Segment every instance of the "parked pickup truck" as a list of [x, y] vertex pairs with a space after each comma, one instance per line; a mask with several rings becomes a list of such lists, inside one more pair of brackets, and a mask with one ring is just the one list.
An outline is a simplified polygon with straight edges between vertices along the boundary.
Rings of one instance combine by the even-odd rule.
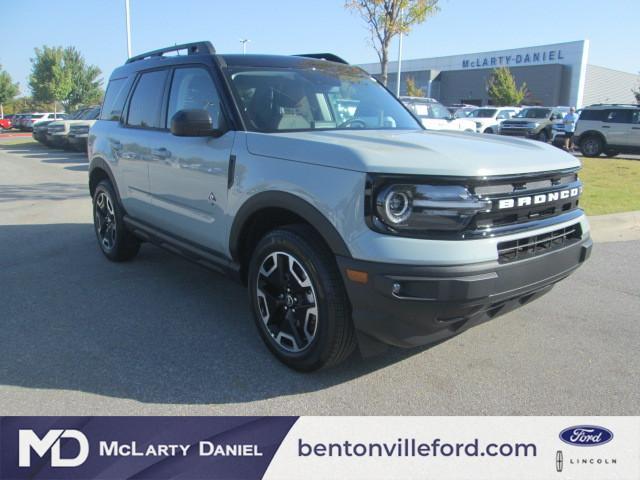
[[358, 345], [364, 356], [379, 352], [385, 344], [408, 347], [436, 343], [535, 300], [587, 260], [592, 247], [587, 220], [579, 205], [582, 188], [579, 159], [543, 143], [476, 133], [426, 131], [416, 117], [368, 73], [329, 53], [290, 56], [218, 54], [208, 41], [168, 47], [133, 57], [111, 74], [101, 111], [88, 136], [89, 190], [93, 200], [94, 229], [100, 250], [112, 262], [133, 260], [143, 242], [153, 243], [219, 272], [227, 273], [248, 286], [249, 306], [262, 339], [277, 358], [294, 369], [308, 371], [337, 364], [347, 358]]

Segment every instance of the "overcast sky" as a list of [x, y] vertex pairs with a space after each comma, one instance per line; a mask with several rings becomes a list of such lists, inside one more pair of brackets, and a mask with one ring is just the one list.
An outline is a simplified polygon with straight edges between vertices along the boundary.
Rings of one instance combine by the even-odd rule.
[[[635, 73], [640, 70], [640, 26], [640, 0], [561, 0], [557, 1], [503, 0], [440, 0], [441, 12], [414, 30], [404, 43], [404, 59], [470, 53], [586, 39], [591, 41], [589, 63]], [[344, 0], [252, 0], [232, 1], [210, 0], [131, 0], [133, 53], [138, 53], [174, 44], [209, 39], [220, 53], [241, 52], [240, 38], [249, 38], [248, 52], [284, 54], [315, 52], [333, 52], [353, 63], [366, 63], [378, 60], [370, 44], [364, 24], [358, 16], [344, 9]], [[34, 47], [45, 45], [75, 46], [108, 77], [113, 69], [126, 59], [124, 0], [2, 0], [0, 11], [2, 22], [0, 49], [0, 64], [20, 83], [23, 94], [28, 94], [27, 81]], [[396, 59], [398, 47], [394, 43], [391, 58]]]

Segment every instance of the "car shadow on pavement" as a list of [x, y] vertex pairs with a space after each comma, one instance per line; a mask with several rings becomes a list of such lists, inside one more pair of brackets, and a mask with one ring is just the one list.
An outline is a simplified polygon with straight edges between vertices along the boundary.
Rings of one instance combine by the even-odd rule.
[[195, 265], [151, 245], [144, 244], [137, 258], [127, 263], [110, 263], [99, 251], [91, 224], [0, 225], [0, 277], [1, 281], [0, 300], [2, 306], [0, 346], [0, 384], [30, 388], [74, 390], [151, 403], [178, 404], [212, 404], [239, 403], [321, 390], [391, 365], [423, 350], [391, 350], [377, 357], [362, 359], [358, 353], [336, 368], [309, 374], [296, 373], [279, 363], [262, 344], [250, 313], [245, 288], [229, 279]]
[[44, 163], [62, 164], [73, 163], [84, 163], [88, 164], [88, 159], [85, 153], [69, 150], [48, 148], [47, 146], [37, 143], [26, 143], [28, 144], [6, 145], [0, 144], [0, 151], [7, 153], [21, 156], [25, 158], [40, 160]]
[[10, 185], [0, 185], [0, 203], [17, 201], [50, 200], [64, 200], [80, 198], [89, 198], [89, 192], [87, 184], [80, 184], [49, 182], [44, 183], [24, 185], [8, 184]]

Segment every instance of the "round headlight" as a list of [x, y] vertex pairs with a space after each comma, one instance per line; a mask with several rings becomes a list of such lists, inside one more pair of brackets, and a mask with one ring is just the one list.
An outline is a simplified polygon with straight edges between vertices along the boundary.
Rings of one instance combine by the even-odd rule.
[[384, 202], [384, 206], [387, 219], [395, 224], [399, 224], [407, 220], [411, 214], [412, 205], [411, 204], [411, 200], [406, 192], [392, 190], [387, 193]]

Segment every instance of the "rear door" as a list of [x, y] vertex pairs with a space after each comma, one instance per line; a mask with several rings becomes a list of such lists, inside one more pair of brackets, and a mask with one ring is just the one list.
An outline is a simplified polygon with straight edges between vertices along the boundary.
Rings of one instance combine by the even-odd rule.
[[608, 146], [629, 146], [631, 142], [632, 123], [633, 111], [630, 109], [611, 109], [606, 112], [604, 121], [602, 125], [603, 131], [607, 139]]
[[120, 188], [125, 208], [130, 215], [144, 221], [152, 221], [153, 205], [149, 179], [149, 164], [153, 159], [157, 149], [161, 147], [167, 132], [163, 128], [164, 116], [162, 107], [164, 103], [166, 86], [169, 75], [169, 69], [162, 69], [143, 72], [139, 74], [126, 108], [122, 126], [119, 130], [117, 138], [110, 138], [111, 146], [118, 160], [122, 176]]
[[149, 170], [151, 190], [154, 200], [154, 225], [163, 230], [216, 251], [226, 251], [226, 220], [225, 215], [227, 204], [228, 174], [231, 152], [235, 135], [235, 131], [228, 131], [220, 137], [182, 137], [171, 135], [169, 128], [172, 117], [180, 110], [203, 109], [209, 112], [215, 128], [220, 128], [227, 124], [222, 110], [219, 91], [208, 67], [204, 65], [187, 65], [174, 68], [169, 91], [165, 127], [162, 138], [151, 157]]

